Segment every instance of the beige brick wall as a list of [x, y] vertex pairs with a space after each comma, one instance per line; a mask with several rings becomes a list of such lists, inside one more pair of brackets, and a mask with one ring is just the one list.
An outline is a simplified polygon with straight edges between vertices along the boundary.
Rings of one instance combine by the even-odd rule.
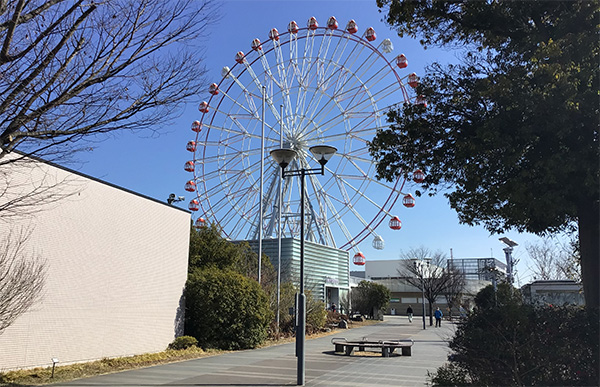
[[[190, 216], [187, 212], [92, 179], [43, 163], [37, 163], [35, 169], [30, 165], [17, 172], [13, 167], [12, 186], [31, 187], [32, 182], [51, 184], [55, 181], [69, 181], [61, 186], [72, 195], [50, 204], [39, 203], [39, 211], [28, 216], [6, 217], [0, 211], [0, 236], [23, 226], [29, 228], [32, 234], [27, 246], [27, 250], [46, 259], [48, 269], [43, 299], [0, 335], [0, 370], [51, 365], [51, 358], [58, 358], [61, 364], [111, 357], [161, 351], [173, 340], [182, 318], [178, 309], [187, 274]], [[0, 196], [0, 205], [16, 193], [10, 192]], [[2, 178], [0, 185], [6, 186], [7, 180]]]

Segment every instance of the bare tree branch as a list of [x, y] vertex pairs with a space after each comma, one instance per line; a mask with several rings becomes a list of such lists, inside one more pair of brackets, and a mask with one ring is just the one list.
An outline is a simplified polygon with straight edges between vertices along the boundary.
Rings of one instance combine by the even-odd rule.
[[577, 239], [576, 236], [569, 245], [559, 245], [551, 236], [543, 239], [540, 243], [528, 244], [525, 247], [533, 264], [532, 270], [536, 279], [543, 280], [557, 280], [570, 279], [580, 283], [581, 278], [578, 253], [576, 243]]
[[[189, 97], [196, 96], [206, 85], [198, 42], [206, 26], [216, 19], [212, 0], [116, 0], [108, 2], [81, 0], [75, 2], [31, 0], [12, 0], [0, 12], [0, 31], [4, 31], [0, 56], [0, 145], [6, 152], [17, 148], [28, 154], [44, 157], [55, 144], [65, 149], [74, 142], [114, 130], [156, 130], [171, 120]], [[7, 154], [2, 151], [0, 159]]]
[[0, 334], [18, 318], [36, 303], [40, 299], [45, 281], [46, 269], [46, 264], [36, 253], [27, 253], [26, 246], [31, 234], [30, 230], [21, 228], [17, 231], [11, 229], [0, 241]]
[[47, 164], [15, 152], [0, 160], [0, 222], [9, 223], [16, 218], [23, 218], [32, 216], [56, 204], [60, 201], [77, 194], [83, 188], [82, 183], [67, 175], [63, 176], [48, 168]]
[[452, 279], [446, 268], [446, 255], [440, 251], [433, 252], [422, 246], [418, 248], [412, 248], [406, 252], [401, 252], [400, 256], [402, 260], [398, 269], [398, 273], [402, 280], [411, 285], [424, 290], [424, 297], [428, 302], [430, 325], [433, 325], [433, 305], [439, 296], [444, 295]]

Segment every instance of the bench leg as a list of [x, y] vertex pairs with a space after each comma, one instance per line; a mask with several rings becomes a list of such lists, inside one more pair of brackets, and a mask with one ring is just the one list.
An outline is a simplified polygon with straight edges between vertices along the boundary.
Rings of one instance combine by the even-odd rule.
[[354, 346], [346, 346], [345, 350], [345, 354], [349, 356], [353, 354], [354, 352]]
[[364, 352], [365, 348], [364, 346], [359, 346], [359, 349], [358, 350], [362, 352], [363, 350]]
[[409, 346], [405, 347], [400, 348], [402, 349], [401, 354], [402, 352], [402, 356], [411, 356], [411, 347]]
[[344, 352], [344, 345], [340, 344], [335, 344], [335, 352]]
[[383, 346], [382, 349], [382, 357], [389, 357], [390, 355], [390, 348], [388, 347]]

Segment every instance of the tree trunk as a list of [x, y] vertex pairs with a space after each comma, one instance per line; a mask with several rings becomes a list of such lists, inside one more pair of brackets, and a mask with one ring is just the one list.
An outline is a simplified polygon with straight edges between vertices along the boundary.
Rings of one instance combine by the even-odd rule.
[[581, 272], [586, 306], [597, 309], [599, 308], [599, 304], [600, 288], [599, 284], [600, 270], [600, 246], [599, 239], [600, 229], [599, 208], [597, 199], [590, 199], [582, 201], [578, 210], [579, 240], [580, 245], [581, 267]]
[[430, 326], [433, 326], [433, 305], [431, 301], [429, 303], [428, 301], [429, 316]]

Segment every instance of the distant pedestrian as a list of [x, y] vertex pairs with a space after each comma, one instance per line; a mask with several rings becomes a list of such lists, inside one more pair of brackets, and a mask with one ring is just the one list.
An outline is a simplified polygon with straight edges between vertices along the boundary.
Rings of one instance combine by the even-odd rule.
[[441, 327], [441, 325], [443, 314], [441, 310], [437, 306], [435, 313], [434, 311], [434, 316], [436, 320], [436, 327]]
[[336, 312], [336, 306], [334, 302], [333, 304], [332, 302], [331, 307], [332, 312]]
[[407, 309], [407, 313], [406, 311], [408, 318], [409, 322], [412, 323], [413, 317], [413, 310], [411, 306], [409, 305]]

